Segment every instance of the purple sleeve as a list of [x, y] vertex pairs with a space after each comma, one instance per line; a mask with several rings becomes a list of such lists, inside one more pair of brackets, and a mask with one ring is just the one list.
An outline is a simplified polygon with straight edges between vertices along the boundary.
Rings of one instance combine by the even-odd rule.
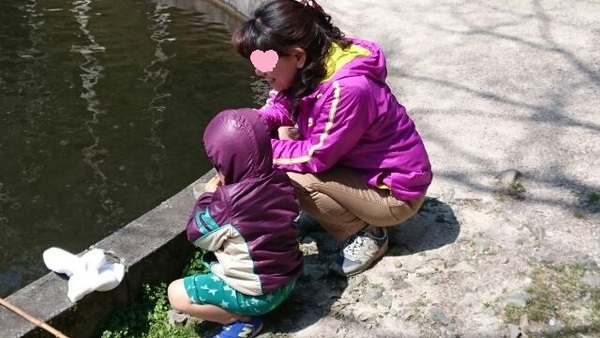
[[281, 96], [275, 91], [271, 91], [268, 98], [266, 104], [262, 108], [258, 109], [259, 114], [266, 120], [270, 131], [277, 130], [278, 127], [283, 126], [293, 126], [293, 122], [289, 110], [289, 101]]
[[359, 141], [371, 122], [369, 110], [375, 108], [368, 86], [361, 83], [354, 83], [347, 85], [341, 85], [336, 80], [329, 90], [324, 93], [325, 102], [319, 112], [313, 113], [312, 117], [317, 115], [313, 131], [302, 140], [271, 140], [273, 150], [274, 166], [279, 169], [290, 171], [317, 173], [328, 169], [337, 163], [339, 159], [349, 152]]
[[201, 213], [205, 212], [212, 201], [213, 197], [213, 193], [205, 192], [198, 198], [195, 204], [191, 215], [188, 221], [186, 228], [186, 232], [187, 238], [191, 243], [195, 242], [199, 238], [206, 234], [206, 229], [201, 225], [203, 224], [198, 224], [197, 220]]

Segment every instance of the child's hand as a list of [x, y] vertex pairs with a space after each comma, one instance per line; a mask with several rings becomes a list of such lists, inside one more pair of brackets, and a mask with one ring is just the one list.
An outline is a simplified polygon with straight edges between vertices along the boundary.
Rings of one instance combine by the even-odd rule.
[[218, 187], [222, 185], [222, 183], [218, 175], [217, 175], [207, 182], [205, 186], [205, 192], [215, 192], [217, 188]]

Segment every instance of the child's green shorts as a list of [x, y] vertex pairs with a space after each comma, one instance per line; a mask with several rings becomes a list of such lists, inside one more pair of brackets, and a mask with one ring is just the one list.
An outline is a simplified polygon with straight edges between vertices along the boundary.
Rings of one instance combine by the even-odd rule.
[[210, 304], [215, 305], [233, 313], [248, 316], [253, 316], [262, 315], [271, 311], [281, 304], [284, 300], [288, 298], [295, 286], [295, 280], [275, 291], [261, 296], [252, 296], [246, 295], [230, 287], [221, 278], [211, 273], [185, 277], [183, 280], [185, 289], [187, 294], [194, 303], [199, 304]]

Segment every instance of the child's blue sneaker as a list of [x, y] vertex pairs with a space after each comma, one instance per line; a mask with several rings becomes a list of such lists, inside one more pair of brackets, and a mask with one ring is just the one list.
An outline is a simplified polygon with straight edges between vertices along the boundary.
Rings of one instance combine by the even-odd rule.
[[262, 320], [258, 317], [252, 317], [251, 321], [249, 322], [236, 321], [230, 324], [223, 325], [220, 332], [212, 338], [250, 338], [254, 337], [262, 330], [263, 326]]

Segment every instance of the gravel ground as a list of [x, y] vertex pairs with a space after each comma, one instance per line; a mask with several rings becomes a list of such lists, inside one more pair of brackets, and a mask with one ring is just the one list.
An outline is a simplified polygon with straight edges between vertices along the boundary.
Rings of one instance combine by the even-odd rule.
[[321, 4], [345, 33], [378, 41], [388, 57], [388, 81], [401, 102], [407, 107], [426, 143], [436, 173], [426, 203], [416, 217], [392, 230], [390, 250], [374, 267], [348, 280], [330, 275], [327, 268], [339, 248], [324, 232], [315, 232], [303, 238], [303, 250], [307, 253], [305, 272], [293, 297], [267, 319], [264, 337], [600, 337], [600, 145], [600, 62], [600, 1], [523, 1], [393, 0], [382, 2], [363, 0], [321, 0]]

